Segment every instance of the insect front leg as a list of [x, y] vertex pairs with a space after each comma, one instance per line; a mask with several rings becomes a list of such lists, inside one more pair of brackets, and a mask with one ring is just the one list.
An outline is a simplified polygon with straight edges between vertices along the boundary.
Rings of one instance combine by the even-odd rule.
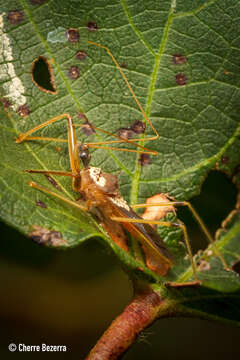
[[82, 205], [84, 204], [79, 204], [78, 202], [72, 201], [59, 194], [52, 191], [47, 188], [44, 187], [32, 181], [30, 183], [29, 181], [29, 186], [31, 186], [31, 187], [41, 191], [57, 198], [67, 203], [72, 206], [77, 208], [82, 211], [87, 212], [88, 212], [88, 206]]

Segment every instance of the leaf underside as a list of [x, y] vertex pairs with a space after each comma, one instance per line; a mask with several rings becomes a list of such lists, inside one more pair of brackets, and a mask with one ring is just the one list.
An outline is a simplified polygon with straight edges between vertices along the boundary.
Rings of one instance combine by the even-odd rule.
[[[104, 50], [87, 44], [87, 40], [107, 45], [122, 67], [138, 98], [160, 135], [158, 141], [146, 143], [148, 147], [158, 151], [158, 156], [152, 157], [151, 163], [143, 167], [139, 166], [139, 155], [132, 153], [98, 149], [91, 150], [91, 164], [118, 176], [121, 194], [130, 203], [144, 202], [148, 197], [161, 192], [167, 193], [179, 200], [187, 200], [198, 194], [202, 183], [212, 168], [224, 171], [239, 186], [239, 156], [240, 152], [239, 93], [240, 77], [239, 67], [240, 27], [239, 23], [240, 5], [237, 0], [195, 1], [174, 1], [166, 0], [146, 2], [126, 1], [101, 1], [96, 8], [88, 1], [69, 1], [65, 3], [59, 0], [54, 1], [0, 0], [1, 19], [0, 24], [1, 49], [0, 53], [1, 113], [1, 175], [0, 179], [1, 195], [1, 218], [25, 234], [31, 233], [36, 226], [60, 232], [63, 239], [62, 246], [72, 247], [94, 236], [98, 237], [108, 244], [130, 272], [154, 282], [165, 281], [118, 247], [108, 236], [90, 214], [83, 213], [62, 202], [29, 187], [28, 182], [32, 180], [57, 192], [44, 176], [23, 173], [23, 169], [37, 169], [69, 171], [67, 144], [35, 141], [16, 144], [14, 140], [19, 134], [61, 113], [69, 113], [76, 123], [80, 123], [78, 114], [83, 113], [94, 126], [116, 133], [119, 128], [126, 128], [143, 117], [111, 59]], [[225, 292], [222, 302], [227, 303], [231, 292], [235, 294], [234, 307], [239, 301], [240, 280], [235, 273], [224, 271], [221, 264], [210, 249], [199, 258], [199, 262], [206, 260], [210, 265], [209, 269], [198, 274], [204, 282], [205, 298], [213, 292]], [[240, 260], [240, 221], [238, 212], [232, 212], [218, 236], [218, 248], [231, 266]], [[32, 63], [40, 56], [46, 58], [52, 68], [55, 94], [44, 91], [33, 83], [31, 73]], [[184, 253], [165, 280], [176, 281], [185, 281], [191, 278], [192, 272]], [[63, 120], [38, 132], [37, 136], [67, 138], [67, 124]], [[72, 190], [70, 178], [54, 177], [61, 190], [60, 194], [73, 200], [79, 198]], [[113, 139], [100, 133], [88, 137], [78, 128], [78, 139], [85, 143]], [[65, 35], [70, 28], [79, 31], [80, 38], [72, 42]], [[196, 311], [214, 314], [210, 304], [203, 307], [203, 301]], [[190, 308], [195, 308], [192, 304], [195, 289], [186, 290]], [[73, 79], [70, 74], [74, 66], [80, 73]], [[221, 317], [232, 321], [232, 316], [226, 311]], [[87, 56], [81, 59], [75, 55], [79, 50]], [[147, 126], [146, 137], [152, 134]], [[177, 251], [182, 254], [181, 245]]]

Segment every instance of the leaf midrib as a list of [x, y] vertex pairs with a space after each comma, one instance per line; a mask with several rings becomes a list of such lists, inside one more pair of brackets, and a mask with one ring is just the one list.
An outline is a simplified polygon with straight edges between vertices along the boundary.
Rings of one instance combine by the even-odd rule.
[[[164, 29], [162, 39], [160, 43], [159, 49], [157, 53], [155, 53], [148, 43], [145, 40], [141, 33], [134, 24], [132, 20], [130, 12], [127, 7], [126, 1], [122, 0], [121, 2], [123, 9], [130, 24], [132, 28], [136, 34], [144, 44], [145, 46], [154, 57], [155, 59], [152, 73], [149, 77], [150, 81], [147, 94], [146, 107], [146, 114], [149, 118], [151, 111], [151, 107], [156, 84], [158, 71], [160, 63], [167, 39], [170, 27], [173, 20], [173, 16], [174, 10], [172, 5], [174, 0], [172, 0], [170, 5], [168, 17]], [[141, 171], [141, 166], [139, 166], [139, 154], [136, 158], [134, 175], [132, 179], [132, 182], [130, 194], [130, 203], [135, 205], [138, 201], [138, 194]], [[144, 143], [144, 137], [143, 139], [143, 145]]]

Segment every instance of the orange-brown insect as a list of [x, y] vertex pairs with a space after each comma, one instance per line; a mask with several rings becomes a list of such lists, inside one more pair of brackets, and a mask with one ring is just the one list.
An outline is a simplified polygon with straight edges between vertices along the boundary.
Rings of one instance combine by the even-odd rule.
[[[119, 192], [117, 177], [111, 174], [105, 173], [99, 168], [89, 166], [90, 157], [88, 147], [107, 148], [102, 145], [124, 142], [130, 143], [141, 149], [117, 149], [117, 150], [151, 154], [156, 155], [157, 153], [137, 143], [142, 139], [120, 139], [117, 135], [112, 135], [119, 139], [117, 140], [99, 143], [82, 144], [78, 145], [76, 137], [75, 128], [70, 114], [62, 114], [51, 119], [20, 135], [16, 141], [18, 143], [28, 140], [43, 140], [68, 142], [68, 149], [71, 168], [71, 172], [34, 170], [26, 170], [26, 172], [59, 175], [72, 177], [72, 186], [74, 191], [82, 194], [82, 200], [75, 202], [65, 198], [61, 195], [39, 185], [34, 182], [30, 182], [30, 186], [45, 192], [58, 198], [78, 208], [83, 211], [89, 211], [95, 214], [113, 240], [124, 250], [128, 251], [127, 239], [123, 229], [124, 228], [130, 232], [141, 244], [145, 255], [147, 265], [150, 269], [163, 276], [167, 274], [173, 263], [173, 258], [154, 228], [150, 224], [156, 224], [181, 227], [183, 230], [195, 277], [196, 279], [196, 267], [194, 263], [190, 245], [185, 225], [181, 223], [173, 223], [166, 222], [145, 220], [135, 213], [132, 209], [121, 196]], [[68, 125], [68, 140], [62, 139], [35, 137], [31, 136], [32, 133], [61, 119], [67, 119]], [[215, 246], [214, 242], [205, 226], [196, 212], [188, 202], [169, 201], [169, 203], [150, 205], [151, 206], [167, 206], [165, 205], [187, 206], [192, 212], [220, 258], [223, 263], [225, 268], [227, 268], [225, 261]], [[125, 81], [128, 87], [146, 120], [156, 135], [145, 140], [156, 140], [159, 136], [157, 131], [145, 113], [119, 65], [108, 48], [100, 44], [90, 43], [103, 48], [109, 53]], [[134, 207], [145, 207], [149, 205], [141, 204]], [[111, 133], [101, 130], [107, 134]]]
[[[30, 182], [30, 186], [36, 188], [59, 198], [84, 211], [89, 211], [96, 215], [107, 232], [116, 243], [124, 250], [128, 251], [127, 239], [122, 227], [129, 231], [143, 246], [146, 257], [147, 264], [149, 268], [164, 276], [168, 271], [172, 264], [172, 258], [168, 250], [154, 228], [148, 224], [123, 222], [125, 221], [118, 222], [117, 217], [126, 218], [134, 220], [142, 220], [131, 208], [121, 196], [119, 192], [118, 181], [116, 176], [104, 172], [99, 168], [93, 167], [89, 167], [90, 156], [88, 146], [83, 144], [79, 146], [77, 143], [74, 125], [72, 119], [67, 113], [61, 116], [66, 118], [68, 122], [68, 143], [71, 172], [32, 170], [24, 170], [29, 173], [37, 173], [67, 176], [72, 177], [72, 182], [73, 190], [82, 195], [82, 200], [77, 202], [72, 201], [39, 185], [34, 182]], [[21, 142], [25, 139], [29, 139], [28, 133], [19, 135], [17, 142]], [[47, 125], [52, 122], [49, 121], [39, 126]], [[30, 131], [33, 132], [39, 129], [38, 127]]]

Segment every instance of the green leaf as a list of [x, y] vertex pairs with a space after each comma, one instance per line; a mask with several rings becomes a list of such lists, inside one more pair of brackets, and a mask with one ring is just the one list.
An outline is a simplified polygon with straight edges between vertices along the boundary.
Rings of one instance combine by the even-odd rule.
[[232, 291], [228, 293], [220, 292], [216, 290], [207, 288], [203, 286], [199, 286], [197, 287], [172, 289], [162, 295], [168, 299], [168, 307], [159, 312], [158, 317], [164, 317], [168, 312], [168, 317], [171, 312], [178, 315], [178, 316], [193, 317], [210, 320], [225, 322], [240, 327], [240, 321], [239, 304], [240, 294], [239, 290]]
[[[158, 151], [158, 156], [152, 157], [150, 164], [140, 167], [138, 156], [133, 153], [98, 149], [93, 149], [91, 165], [101, 167], [104, 171], [118, 175], [122, 196], [131, 203], [145, 202], [146, 198], [156, 193], [165, 192], [179, 200], [187, 200], [200, 193], [200, 186], [211, 170], [217, 168], [226, 172], [239, 186], [239, 174], [238, 170], [240, 148], [239, 99], [239, 29], [240, 3], [236, 0], [196, 1], [173, 1], [167, 0], [146, 2], [126, 1], [102, 1], [96, 6], [89, 1], [78, 2], [71, 0], [64, 4], [62, 1], [0, 0], [1, 18], [0, 24], [1, 50], [0, 73], [2, 106], [0, 115], [1, 123], [1, 218], [25, 234], [32, 234], [41, 227], [48, 240], [52, 230], [59, 232], [56, 243], [64, 247], [72, 247], [94, 236], [99, 237], [110, 246], [130, 273], [152, 281], [186, 281], [192, 277], [192, 271], [188, 260], [182, 254], [181, 246], [174, 246], [179, 235], [173, 235], [172, 247], [179, 253], [178, 262], [164, 279], [151, 272], [144, 264], [118, 247], [90, 214], [83, 213], [57, 199], [29, 187], [28, 182], [33, 180], [45, 187], [54, 188], [44, 176], [25, 174], [23, 169], [37, 169], [69, 171], [68, 151], [66, 144], [35, 141], [16, 144], [14, 140], [18, 135], [57, 115], [68, 112], [78, 124], [80, 112], [95, 126], [114, 133], [120, 128], [127, 128], [136, 120], [142, 120], [142, 115], [119, 72], [105, 50], [87, 44], [87, 40], [103, 44], [109, 48], [122, 67], [140, 102], [159, 133], [158, 141], [146, 143], [148, 147]], [[198, 260], [210, 262], [210, 269], [199, 274], [205, 286], [215, 291], [233, 292], [240, 289], [240, 279], [232, 272], [225, 272], [210, 247]], [[234, 213], [233, 218], [219, 235], [218, 248], [225, 256], [230, 267], [240, 259], [240, 222], [238, 213]], [[56, 93], [43, 90], [34, 83], [31, 75], [33, 63], [40, 56], [46, 59], [53, 71], [52, 83], [56, 86]], [[63, 120], [39, 131], [36, 136], [63, 138], [67, 136], [67, 125]], [[79, 196], [73, 192], [69, 178], [54, 177], [64, 196], [73, 201]], [[87, 137], [78, 128], [78, 138], [86, 142], [101, 141], [112, 138], [101, 133]], [[146, 133], [149, 137], [152, 133], [148, 125]], [[76, 55], [79, 51], [83, 54], [82, 58]], [[80, 38], [76, 35], [75, 30], [79, 32]]]

